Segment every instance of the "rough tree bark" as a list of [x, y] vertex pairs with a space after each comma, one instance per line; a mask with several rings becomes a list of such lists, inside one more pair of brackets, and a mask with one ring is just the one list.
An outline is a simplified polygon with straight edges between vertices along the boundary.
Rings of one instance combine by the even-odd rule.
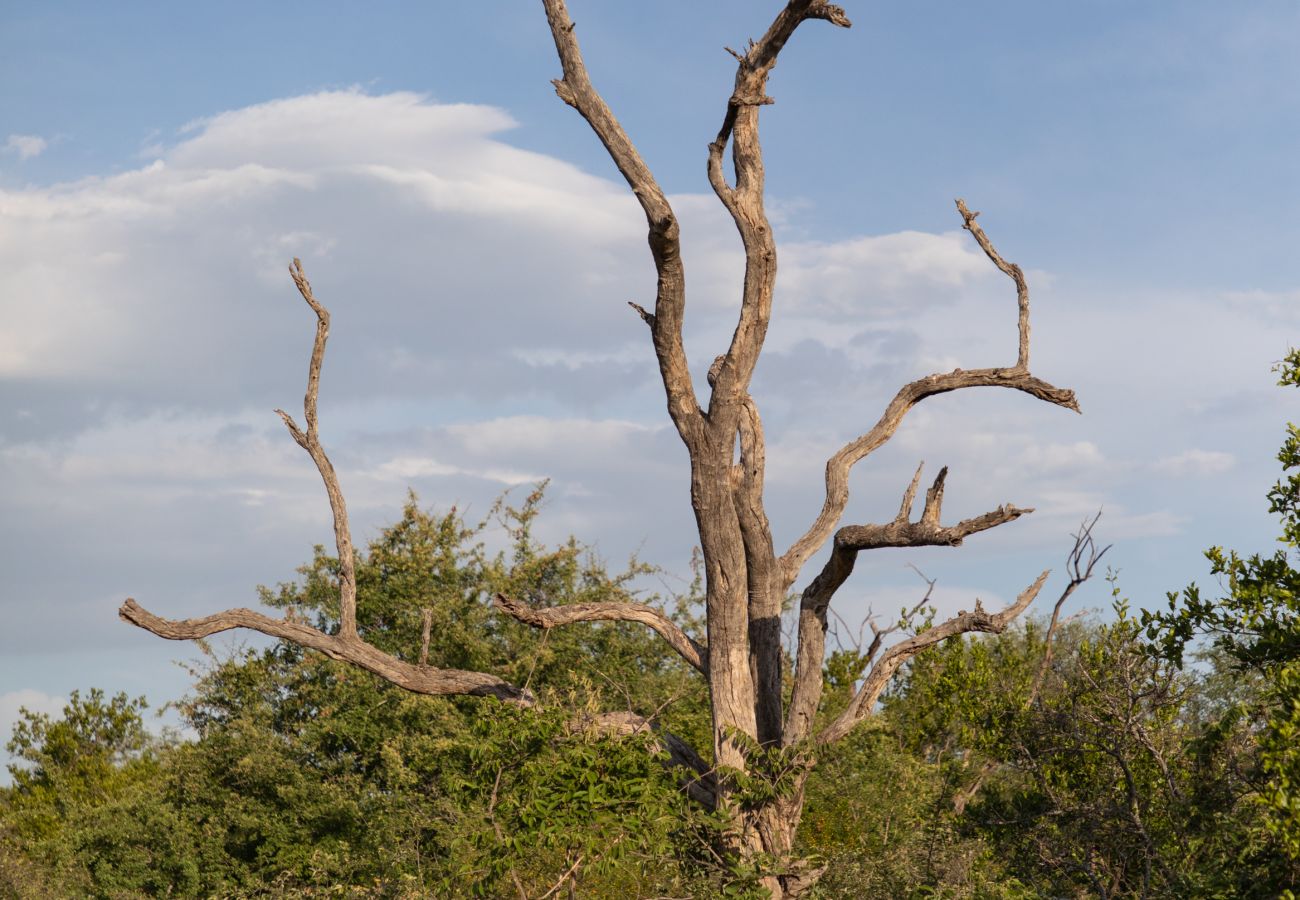
[[[774, 898], [797, 897], [821, 874], [792, 855], [806, 780], [819, 746], [839, 740], [870, 714], [893, 674], [917, 653], [948, 637], [969, 632], [1000, 632], [1034, 600], [1049, 575], [1044, 571], [1004, 610], [989, 613], [979, 605], [890, 646], [876, 659], [885, 632], [877, 632], [859, 685], [846, 709], [818, 730], [829, 603], [851, 573], [859, 552], [884, 547], [958, 546], [969, 536], [1017, 519], [1031, 510], [1008, 505], [949, 526], [941, 523], [946, 467], [926, 491], [920, 517], [911, 518], [922, 475], [919, 467], [892, 522], [842, 526], [851, 468], [889, 440], [912, 408], [930, 396], [973, 387], [1006, 387], [1077, 413], [1074, 394], [1033, 377], [1029, 370], [1029, 292], [1021, 267], [1003, 259], [962, 199], [955, 201], [964, 226], [992, 263], [1015, 283], [1018, 306], [1018, 345], [1015, 365], [931, 374], [901, 387], [874, 425], [827, 460], [822, 508], [804, 534], [779, 556], [764, 506], [765, 443], [759, 409], [748, 388], [770, 324], [778, 254], [764, 204], [764, 163], [759, 138], [759, 108], [771, 102], [765, 87], [779, 55], [800, 25], [814, 19], [847, 29], [851, 24], [843, 8], [818, 0], [788, 0], [761, 38], [738, 53], [735, 83], [707, 157], [708, 180], [738, 229], [746, 260], [738, 322], [729, 346], [709, 368], [707, 404], [700, 405], [681, 338], [686, 292], [677, 219], [665, 194], [588, 75], [565, 0], [542, 0], [562, 70], [555, 93], [587, 121], [643, 208], [658, 282], [653, 310], [631, 304], [649, 327], [671, 418], [690, 456], [690, 492], [705, 569], [707, 641], [700, 646], [657, 609], [636, 603], [585, 604], [538, 610], [510, 597], [495, 598], [500, 611], [538, 629], [599, 620], [636, 621], [653, 629], [709, 682], [714, 739], [709, 763], [673, 735], [660, 734], [659, 745], [673, 762], [695, 771], [687, 787], [697, 800], [728, 812], [733, 825], [728, 848], [738, 859], [765, 867], [764, 884]], [[240, 608], [184, 622], [158, 618], [128, 598], [120, 617], [165, 639], [194, 639], [232, 628], [249, 628], [360, 666], [407, 690], [431, 695], [468, 694], [528, 705], [536, 701], [527, 691], [486, 673], [442, 669], [400, 661], [366, 643], [357, 633], [353, 552], [343, 492], [317, 434], [317, 404], [320, 372], [329, 328], [329, 313], [315, 298], [298, 259], [289, 269], [299, 291], [318, 319], [304, 404], [306, 431], [279, 410], [292, 437], [314, 460], [329, 496], [340, 563], [340, 624], [335, 635]], [[795, 776], [775, 800], [745, 804], [735, 773], [753, 773], [757, 747], [769, 761], [775, 751]], [[788, 667], [779, 631], [782, 605], [808, 560], [830, 541], [829, 559], [800, 593], [795, 660]], [[592, 724], [618, 734], [655, 727], [653, 721], [613, 712]], [[731, 172], [723, 161], [730, 144]], [[783, 704], [783, 684], [792, 690]]]

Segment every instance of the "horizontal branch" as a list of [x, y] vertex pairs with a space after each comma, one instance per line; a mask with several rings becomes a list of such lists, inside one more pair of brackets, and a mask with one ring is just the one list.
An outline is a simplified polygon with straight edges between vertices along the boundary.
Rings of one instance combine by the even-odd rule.
[[802, 567], [832, 533], [848, 500], [848, 475], [855, 464], [888, 441], [898, 429], [907, 413], [925, 398], [966, 388], [981, 387], [999, 387], [1021, 391], [1041, 400], [1077, 412], [1079, 408], [1073, 391], [1056, 387], [1015, 368], [993, 368], [989, 369], [960, 370], [935, 374], [914, 381], [900, 389], [872, 429], [841, 448], [826, 464], [826, 497], [821, 511], [813, 524], [782, 557], [781, 562], [788, 583], [793, 582]]
[[961, 611], [946, 621], [890, 647], [873, 667], [846, 708], [818, 737], [819, 743], [827, 744], [844, 737], [853, 727], [870, 713], [890, 679], [903, 664], [922, 651], [951, 637], [970, 632], [1000, 633], [1034, 601], [1050, 574], [1050, 570], [1045, 570], [1010, 606], [997, 613], [987, 613], [976, 599], [974, 612]]
[[654, 630], [693, 667], [705, 675], [708, 670], [708, 649], [695, 641], [661, 611], [645, 604], [622, 602], [579, 603], [539, 608], [501, 594], [496, 594], [493, 601], [503, 611], [522, 623], [545, 630], [558, 626], [583, 622], [608, 621], [624, 621], [641, 623]]
[[927, 522], [892, 522], [887, 525], [853, 525], [840, 528], [835, 537], [835, 551], [851, 550], [858, 551], [889, 547], [958, 546], [970, 535], [1013, 521], [1023, 515], [1033, 512], [1032, 508], [1021, 508], [1007, 504], [983, 515], [962, 521], [955, 525], [946, 527]]
[[490, 696], [530, 706], [533, 702], [532, 695], [491, 674], [415, 665], [396, 658], [354, 637], [328, 635], [302, 623], [270, 617], [245, 608], [232, 609], [197, 619], [174, 620], [155, 616], [129, 597], [118, 610], [120, 618], [160, 637], [172, 640], [195, 640], [236, 628], [245, 628], [318, 651], [333, 659], [350, 663], [378, 675], [388, 681], [411, 692], [435, 696], [450, 695]]
[[[516, 687], [495, 676], [477, 672], [413, 665], [383, 652], [357, 638], [335, 637], [298, 622], [272, 618], [248, 609], [238, 608], [197, 619], [171, 620], [156, 616], [128, 597], [119, 610], [120, 618], [160, 637], [172, 640], [197, 640], [234, 628], [246, 628], [320, 652], [333, 659], [356, 665], [407, 691], [432, 696], [488, 696], [525, 706], [533, 706], [536, 701], [531, 692]], [[652, 734], [654, 748], [668, 757], [668, 764], [684, 767], [696, 774], [685, 785], [691, 798], [711, 808], [716, 801], [712, 774], [700, 755], [681, 738], [660, 728], [653, 719], [630, 712], [609, 712], [576, 720], [572, 727], [576, 730], [592, 726], [604, 734], [627, 737], [646, 730]]]

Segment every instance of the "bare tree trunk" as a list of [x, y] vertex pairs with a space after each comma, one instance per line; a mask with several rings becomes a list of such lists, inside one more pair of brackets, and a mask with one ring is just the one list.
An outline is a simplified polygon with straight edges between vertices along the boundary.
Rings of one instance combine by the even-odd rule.
[[[1074, 393], [1033, 377], [1029, 370], [1029, 291], [1021, 268], [1003, 259], [962, 200], [956, 202], [963, 224], [991, 262], [1015, 283], [1019, 317], [1015, 365], [927, 375], [901, 387], [875, 424], [826, 462], [824, 500], [812, 524], [792, 546], [778, 556], [764, 504], [765, 440], [759, 407], [748, 391], [770, 323], [778, 261], [776, 244], [764, 206], [764, 167], [759, 135], [760, 107], [771, 103], [765, 87], [779, 55], [800, 25], [814, 19], [849, 28], [844, 9], [821, 0], [788, 0], [761, 38], [737, 53], [736, 77], [718, 134], [708, 146], [707, 173], [714, 192], [731, 216], [746, 254], [741, 303], [732, 342], [710, 367], [708, 403], [700, 406], [681, 339], [687, 289], [677, 219], [664, 192], [589, 77], [564, 0], [542, 0], [563, 74], [553, 83], [558, 97], [583, 115], [643, 208], [657, 278], [653, 310], [631, 303], [650, 330], [671, 419], [690, 456], [690, 493], [705, 570], [707, 643], [701, 647], [659, 610], [637, 603], [577, 604], [539, 610], [513, 598], [496, 597], [501, 612], [540, 629], [588, 621], [636, 621], [653, 629], [708, 681], [713, 731], [711, 763], [671, 734], [658, 734], [658, 745], [672, 761], [694, 772], [688, 785], [692, 797], [729, 815], [728, 849], [739, 862], [765, 864], [764, 885], [775, 899], [799, 896], [821, 873], [797, 860], [795, 840], [803, 808], [804, 787], [818, 747], [842, 738], [870, 714], [892, 676], [913, 656], [945, 638], [969, 632], [1000, 632], [1033, 601], [1049, 574], [1044, 571], [1007, 609], [991, 614], [979, 605], [883, 649], [884, 631], [877, 630], [861, 679], [847, 708], [829, 722], [819, 721], [829, 603], [852, 572], [859, 552], [885, 547], [959, 546], [966, 537], [1012, 521], [1033, 510], [1007, 505], [947, 527], [941, 522], [946, 467], [927, 490], [919, 519], [911, 518], [922, 474], [918, 467], [895, 518], [886, 524], [842, 525], [851, 468], [891, 439], [911, 409], [930, 396], [973, 387], [1006, 387], [1077, 413]], [[314, 460], [329, 496], [340, 563], [340, 624], [335, 635], [247, 610], [231, 610], [196, 620], [174, 621], [153, 615], [128, 598], [119, 611], [122, 618], [165, 638], [192, 639], [236, 627], [253, 629], [360, 666], [406, 689], [427, 694], [474, 694], [525, 705], [536, 702], [529, 692], [487, 673], [446, 670], [406, 662], [371, 647], [357, 634], [354, 559], [346, 509], [338, 478], [317, 436], [317, 392], [330, 319], [295, 259], [290, 274], [318, 321], [304, 404], [306, 431], [281, 412], [290, 434]], [[796, 660], [789, 672], [779, 631], [782, 605], [806, 564], [830, 540], [830, 558], [800, 594]], [[741, 795], [739, 774], [753, 775], [758, 758], [782, 768], [775, 798], [758, 801]], [[652, 720], [611, 712], [595, 724], [615, 734], [655, 727]], [[789, 679], [792, 699], [783, 705], [783, 685]], [[731, 146], [730, 178], [723, 162]]]

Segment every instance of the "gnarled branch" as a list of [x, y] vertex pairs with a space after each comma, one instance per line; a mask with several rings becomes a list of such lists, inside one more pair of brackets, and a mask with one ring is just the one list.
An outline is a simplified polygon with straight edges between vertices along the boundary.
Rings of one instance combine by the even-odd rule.
[[1020, 266], [1006, 261], [997, 251], [983, 230], [976, 222], [979, 212], [969, 210], [964, 200], [959, 198], [955, 202], [963, 220], [963, 227], [971, 233], [988, 258], [994, 263], [997, 268], [1013, 280], [1017, 288], [1019, 345], [1016, 368], [1027, 371], [1029, 364], [1029, 349], [1030, 335], [1028, 286]]
[[329, 635], [309, 626], [289, 620], [275, 619], [249, 609], [237, 608], [196, 619], [174, 620], [157, 616], [144, 609], [133, 599], [127, 599], [118, 611], [121, 618], [160, 637], [172, 640], [194, 640], [236, 628], [246, 628], [320, 652], [333, 659], [349, 663], [372, 672], [392, 683], [411, 692], [430, 695], [456, 695], [489, 696], [530, 706], [533, 701], [530, 694], [493, 675], [477, 672], [436, 668], [408, 663], [382, 651], [356, 637]]
[[997, 613], [987, 613], [976, 599], [974, 611], [962, 611], [944, 622], [890, 647], [875, 664], [854, 695], [848, 706], [816, 739], [823, 744], [830, 743], [848, 734], [857, 723], [870, 714], [880, 695], [898, 668], [923, 650], [956, 635], [973, 632], [1000, 633], [1033, 602], [1050, 574], [1050, 570], [1046, 570], [1019, 595], [1014, 603]]
[[309, 453], [321, 476], [330, 504], [339, 562], [340, 614], [339, 634], [344, 637], [356, 637], [356, 587], [354, 554], [345, 501], [334, 469], [319, 440], [318, 425], [318, 405], [319, 383], [325, 348], [329, 333], [330, 317], [328, 310], [315, 299], [299, 259], [295, 257], [289, 268], [290, 274], [301, 295], [316, 315], [317, 325], [309, 367], [308, 384], [304, 400], [304, 415], [307, 426], [305, 433], [298, 427], [290, 415], [280, 409], [276, 410], [296, 442]]
[[653, 316], [632, 304], [651, 327], [652, 337], [668, 401], [669, 412], [684, 441], [691, 447], [699, 441], [704, 418], [695, 394], [682, 340], [682, 326], [685, 302], [685, 282], [680, 250], [680, 229], [675, 213], [646, 163], [589, 78], [565, 0], [544, 0], [545, 11], [564, 76], [553, 82], [558, 97], [581, 114], [594, 131], [643, 208], [649, 228], [649, 242], [659, 281]]
[[330, 501], [339, 562], [340, 623], [337, 635], [330, 635], [295, 621], [274, 619], [248, 609], [233, 609], [196, 619], [176, 620], [162, 618], [147, 611], [133, 599], [127, 599], [119, 610], [120, 618], [166, 639], [190, 640], [241, 627], [289, 641], [364, 668], [405, 689], [422, 694], [492, 696], [508, 701], [532, 703], [528, 693], [491, 674], [435, 668], [423, 664], [411, 665], [360, 640], [356, 624], [356, 587], [354, 554], [344, 499], [335, 470], [318, 438], [318, 404], [319, 384], [330, 321], [329, 311], [315, 298], [299, 259], [294, 258], [289, 272], [301, 295], [316, 315], [317, 323], [304, 402], [305, 433], [284, 410], [277, 410], [294, 440], [310, 454], [320, 474]]
[[578, 603], [538, 608], [499, 593], [493, 598], [497, 607], [520, 622], [544, 630], [559, 626], [581, 622], [612, 621], [636, 622], [652, 628], [688, 663], [703, 674], [708, 673], [708, 650], [689, 636], [660, 610], [645, 604], [628, 602], [602, 602]]
[[[766, 94], [766, 82], [779, 54], [798, 26], [807, 19], [821, 19], [847, 29], [851, 24], [842, 8], [819, 0], [790, 0], [758, 41], [751, 43], [744, 55], [731, 50], [738, 62], [734, 86], [718, 135], [709, 146], [707, 170], [711, 186], [735, 222], [745, 248], [746, 262], [741, 309], [739, 319], [709, 406], [711, 418], [721, 407], [740, 400], [746, 393], [770, 319], [773, 289], [776, 275], [776, 249], [763, 200], [765, 176], [759, 136], [758, 107], [773, 102]], [[735, 186], [728, 185], [721, 160], [728, 143], [732, 145]]]
[[805, 563], [833, 533], [848, 502], [848, 480], [850, 469], [893, 437], [910, 409], [928, 397], [971, 387], [1002, 387], [1021, 391], [1046, 402], [1077, 412], [1079, 408], [1074, 391], [1056, 387], [1028, 373], [1029, 307], [1028, 289], [1020, 268], [1005, 261], [993, 247], [987, 236], [974, 220], [977, 213], [971, 213], [961, 199], [956, 202], [965, 224], [993, 262], [1016, 281], [1019, 310], [1019, 352], [1016, 366], [963, 370], [933, 374], [909, 383], [900, 389], [872, 428], [837, 451], [827, 462], [825, 480], [826, 490], [823, 506], [815, 521], [780, 559], [787, 585], [792, 584]]

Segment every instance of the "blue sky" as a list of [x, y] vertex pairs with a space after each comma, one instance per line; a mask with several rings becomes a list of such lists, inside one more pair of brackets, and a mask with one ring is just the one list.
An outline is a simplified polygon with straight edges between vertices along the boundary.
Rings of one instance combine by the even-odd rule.
[[[310, 465], [269, 411], [299, 398], [312, 326], [283, 269], [298, 254], [336, 321], [322, 392], [322, 429], [348, 491], [359, 541], [396, 516], [408, 485], [430, 504], [483, 510], [501, 490], [551, 477], [546, 537], [577, 534], [616, 563], [634, 551], [684, 577], [691, 541], [683, 454], [666, 422], [644, 329], [623, 301], [649, 298], [654, 284], [638, 213], [592, 134], [549, 87], [559, 70], [540, 9], [530, 4], [66, 3], [0, 5], [0, 442], [0, 536], [8, 582], [0, 597], [0, 732], [20, 703], [54, 709], [71, 689], [94, 686], [173, 699], [188, 679], [171, 661], [195, 655], [117, 622], [115, 608], [129, 594], [160, 614], [192, 615], [255, 602], [254, 585], [285, 580], [329, 534], [328, 508]], [[1073, 3], [852, 3], [852, 31], [805, 25], [774, 71], [762, 131], [783, 271], [770, 343], [754, 383], [770, 438], [769, 502], [779, 543], [812, 520], [825, 456], [870, 424], [898, 385], [935, 369], [1008, 364], [1014, 357], [1014, 294], [961, 231], [951, 200], [965, 196], [1002, 252], [1031, 273], [1035, 374], [1079, 391], [1083, 417], [990, 391], [935, 399], [855, 475], [852, 521], [889, 516], [918, 459], [950, 467], [948, 511], [962, 517], [1010, 500], [1039, 512], [954, 552], [883, 553], [862, 565], [840, 600], [846, 617], [894, 609], [917, 590], [910, 560], [938, 579], [941, 605], [1009, 597], [1065, 554], [1070, 529], [1098, 507], [1123, 588], [1141, 606], [1202, 575], [1206, 545], [1269, 549], [1274, 531], [1263, 501], [1293, 397], [1273, 387], [1269, 367], [1294, 342], [1300, 319], [1300, 165], [1300, 11], [1290, 2]], [[704, 179], [704, 147], [716, 132], [734, 69], [723, 47], [760, 33], [775, 10], [753, 3], [574, 4], [571, 9], [593, 78], [670, 193], [684, 222], [691, 360], [702, 365], [725, 343], [734, 314], [738, 244]], [[1098, 586], [1079, 605], [1105, 605]]]

